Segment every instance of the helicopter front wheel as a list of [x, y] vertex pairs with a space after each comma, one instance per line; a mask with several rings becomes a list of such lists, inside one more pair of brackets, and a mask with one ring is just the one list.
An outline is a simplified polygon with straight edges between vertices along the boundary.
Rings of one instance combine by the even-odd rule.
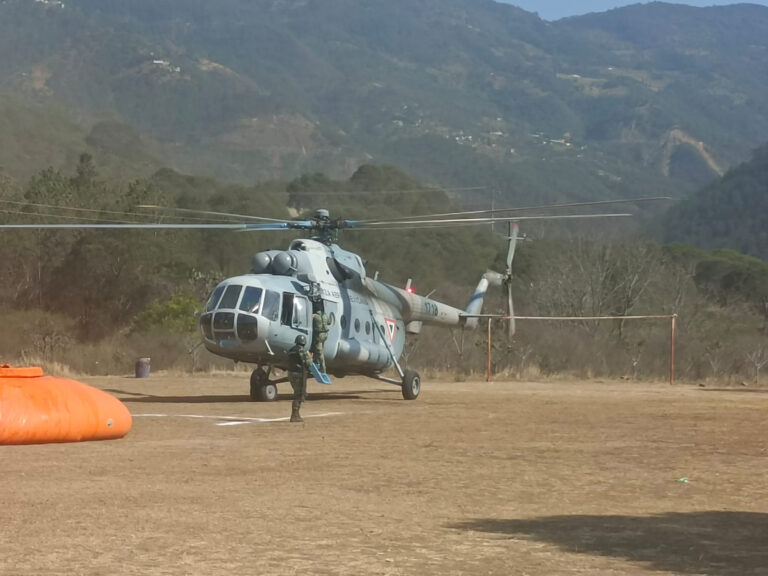
[[263, 368], [259, 367], [252, 372], [250, 379], [250, 397], [252, 401], [268, 402], [276, 400], [277, 396], [277, 385], [269, 381], [268, 373]]
[[411, 370], [405, 370], [401, 389], [403, 398], [407, 400], [414, 400], [419, 396], [420, 390], [420, 377], [417, 371]]

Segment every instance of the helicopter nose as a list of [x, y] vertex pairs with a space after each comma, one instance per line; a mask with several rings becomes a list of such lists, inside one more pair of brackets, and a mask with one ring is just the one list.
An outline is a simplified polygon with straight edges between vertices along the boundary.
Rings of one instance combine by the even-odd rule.
[[256, 316], [247, 313], [224, 310], [202, 315], [200, 319], [200, 327], [205, 339], [210, 341], [234, 343], [238, 341], [245, 344], [255, 341], [258, 337], [258, 320]]
[[236, 326], [236, 333], [240, 340], [245, 343], [252, 342], [258, 338], [258, 321], [256, 317], [249, 314], [241, 313], [237, 315]]
[[200, 317], [200, 327], [204, 337], [206, 340], [219, 342], [226, 341], [236, 341], [235, 326], [235, 312], [231, 311], [215, 311], [217, 312], [207, 313]]
[[217, 311], [214, 316], [213, 321], [214, 334], [224, 332], [233, 332], [235, 323], [235, 313], [227, 311]]
[[200, 316], [199, 323], [203, 335], [206, 340], [214, 340], [212, 325], [212, 321], [213, 313], [207, 313]]

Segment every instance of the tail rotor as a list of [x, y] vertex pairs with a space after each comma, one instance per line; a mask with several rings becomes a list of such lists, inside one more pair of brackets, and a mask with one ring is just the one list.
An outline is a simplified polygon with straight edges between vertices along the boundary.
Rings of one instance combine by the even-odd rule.
[[514, 257], [518, 235], [518, 225], [511, 221], [509, 224], [508, 249], [506, 264], [506, 269], [503, 275], [502, 283], [506, 287], [507, 295], [508, 331], [508, 338], [511, 340], [515, 333], [515, 323], [511, 281], [512, 277], [512, 264]]

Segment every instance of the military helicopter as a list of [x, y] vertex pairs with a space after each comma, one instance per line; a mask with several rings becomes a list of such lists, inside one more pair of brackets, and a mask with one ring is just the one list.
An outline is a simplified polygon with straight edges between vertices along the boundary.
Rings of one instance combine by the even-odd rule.
[[[360, 256], [343, 249], [333, 241], [333, 232], [339, 229], [392, 225], [393, 222], [360, 222], [341, 220], [331, 221], [327, 209], [316, 210], [312, 221], [285, 223], [291, 228], [313, 231], [315, 237], [293, 240], [286, 251], [273, 250], [259, 253], [253, 257], [251, 273], [223, 280], [213, 291], [199, 320], [205, 347], [213, 354], [258, 365], [251, 375], [250, 395], [253, 400], [270, 401], [277, 397], [277, 385], [288, 378], [270, 380], [272, 367], [285, 368], [288, 351], [300, 333], [312, 339], [312, 312], [321, 309], [330, 317], [328, 338], [325, 344], [325, 361], [329, 373], [337, 377], [359, 374], [400, 386], [403, 398], [413, 400], [419, 396], [421, 386], [419, 373], [403, 368], [399, 362], [408, 334], [418, 334], [424, 324], [449, 327], [474, 327], [489, 285], [502, 283], [512, 272], [503, 275], [487, 271], [480, 280], [466, 308], [462, 310], [414, 293], [409, 287], [400, 288], [369, 277]], [[510, 266], [518, 233], [515, 225], [509, 243], [508, 267]], [[385, 377], [381, 374], [393, 366], [400, 380]], [[322, 374], [315, 377], [323, 383]]]
[[[250, 378], [250, 399], [257, 401], [274, 401], [278, 394], [278, 385], [288, 381], [287, 377], [272, 378], [273, 370], [287, 368], [287, 354], [299, 334], [311, 342], [313, 334], [312, 313], [321, 309], [331, 318], [324, 356], [328, 374], [337, 377], [361, 375], [399, 386], [405, 400], [415, 400], [420, 394], [421, 380], [417, 371], [403, 368], [399, 361], [405, 346], [406, 334], [418, 334], [424, 325], [472, 329], [476, 327], [485, 296], [490, 286], [506, 287], [508, 332], [511, 338], [515, 329], [511, 284], [512, 264], [519, 235], [517, 222], [523, 220], [624, 217], [632, 214], [590, 214], [542, 216], [496, 215], [512, 211], [656, 200], [640, 199], [563, 204], [536, 207], [459, 212], [408, 217], [396, 220], [331, 220], [328, 210], [318, 209], [308, 220], [285, 220], [203, 211], [172, 209], [177, 212], [193, 212], [210, 216], [236, 217], [247, 221], [203, 224], [168, 223], [8, 224], [0, 228], [157, 229], [219, 229], [247, 231], [298, 230], [309, 233], [311, 237], [292, 240], [286, 251], [271, 250], [255, 254], [249, 273], [224, 280], [213, 289], [199, 318], [199, 325], [205, 348], [215, 355], [255, 365]], [[508, 223], [506, 270], [502, 273], [489, 271], [482, 275], [465, 308], [461, 309], [415, 293], [410, 287], [398, 288], [368, 275], [361, 257], [342, 248], [335, 242], [338, 230], [409, 228]], [[313, 374], [320, 383], [329, 384], [330, 379], [313, 366]], [[399, 379], [383, 376], [391, 368], [395, 368]]]

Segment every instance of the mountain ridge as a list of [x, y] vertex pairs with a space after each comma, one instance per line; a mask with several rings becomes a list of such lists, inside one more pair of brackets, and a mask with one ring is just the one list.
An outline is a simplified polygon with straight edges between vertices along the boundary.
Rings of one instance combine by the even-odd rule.
[[[768, 70], [768, 8], [743, 6], [698, 9], [659, 3], [640, 5], [550, 23], [520, 9], [486, 0], [425, 1], [416, 6], [404, 0], [360, 2], [228, 0], [213, 5], [203, 0], [123, 3], [111, 0], [73, 0], [64, 5], [8, 0], [0, 4], [0, 93], [60, 104], [86, 132], [99, 122], [123, 123], [138, 135], [136, 147], [149, 146], [148, 157], [179, 170], [241, 183], [318, 171], [346, 178], [362, 163], [373, 161], [401, 166], [418, 178], [447, 186], [484, 185], [519, 201], [640, 195], [650, 189], [679, 196], [718, 176], [714, 165], [726, 167], [743, 160], [768, 130], [768, 87], [759, 81], [761, 71]], [[739, 36], [721, 47], [732, 26], [741, 26]], [[677, 132], [690, 137], [678, 143], [671, 136]], [[31, 166], [20, 178], [43, 166]]]

